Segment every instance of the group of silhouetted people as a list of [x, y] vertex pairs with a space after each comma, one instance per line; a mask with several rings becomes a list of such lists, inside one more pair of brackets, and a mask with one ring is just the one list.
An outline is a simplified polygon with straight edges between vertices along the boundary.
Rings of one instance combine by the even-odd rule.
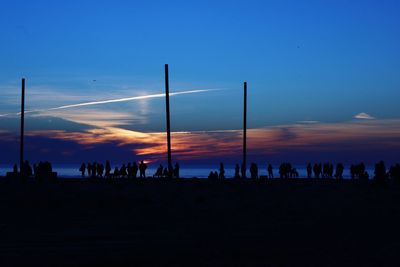
[[109, 160], [107, 160], [105, 164], [95, 162], [86, 164], [82, 163], [79, 169], [81, 173], [82, 177], [86, 177], [86, 172], [89, 178], [105, 178], [109, 179], [114, 178], [137, 178], [139, 173], [139, 178], [146, 178], [146, 174], [147, 164], [142, 160], [138, 165], [136, 162], [124, 164], [120, 167], [115, 167], [113, 171]]
[[308, 163], [307, 168], [307, 178], [312, 178], [312, 177], [314, 173], [314, 178], [318, 179], [321, 178], [326, 178], [331, 179], [329, 178], [343, 179], [344, 166], [341, 162], [336, 165], [336, 170], [334, 170], [334, 165], [331, 163], [327, 162], [323, 164], [321, 163], [316, 163], [313, 165], [310, 163]]
[[15, 177], [20, 175], [23, 177], [28, 178], [33, 176], [34, 177], [39, 180], [52, 177], [54, 175], [51, 163], [47, 161], [43, 162], [41, 161], [37, 164], [33, 164], [33, 169], [32, 167], [28, 161], [24, 161], [23, 165], [19, 173], [17, 164], [14, 164], [13, 169], [13, 173]]
[[[89, 178], [105, 178], [109, 179], [114, 178], [146, 178], [146, 171], [148, 167], [146, 163], [142, 160], [138, 165], [136, 162], [125, 164], [123, 164], [120, 168], [116, 166], [112, 172], [110, 161], [107, 160], [105, 165], [95, 162], [86, 164], [82, 163], [79, 169], [82, 177], [86, 177], [86, 172]], [[160, 165], [153, 177], [161, 178], [166, 177], [172, 177], [179, 178], [179, 165], [177, 162], [172, 170], [165, 169]]]
[[[82, 177], [99, 178], [146, 178], [147, 164], [142, 160], [137, 164], [136, 162], [124, 164], [120, 167], [111, 168], [110, 161], [107, 160], [105, 164], [95, 162], [85, 164], [83, 162], [79, 169], [81, 173]], [[321, 179], [319, 178], [330, 179], [335, 178], [339, 180], [343, 179], [344, 167], [343, 163], [339, 163], [335, 166], [331, 163], [327, 162], [323, 164], [321, 163], [308, 163], [306, 168], [307, 174], [307, 178], [312, 178]], [[39, 180], [55, 176], [51, 163], [47, 161], [33, 164], [33, 169], [27, 160], [25, 161], [20, 171], [18, 170], [18, 166], [14, 164], [12, 175], [15, 177], [19, 176], [26, 177], [34, 177]], [[389, 179], [400, 182], [400, 164], [394, 164], [387, 170], [384, 162], [380, 160], [375, 166], [373, 179], [379, 182], [383, 182]], [[164, 167], [161, 163], [152, 178], [180, 178], [180, 167], [177, 162], [174, 167]], [[361, 162], [357, 164], [351, 164], [349, 168], [350, 179], [367, 180], [371, 179], [366, 169], [365, 164]], [[279, 166], [279, 176], [281, 179], [294, 178], [298, 178], [299, 174], [296, 168], [286, 161]], [[273, 166], [268, 164], [266, 170], [268, 176], [259, 176], [259, 170], [257, 164], [251, 162], [249, 169], [251, 179], [270, 179], [274, 178]], [[224, 165], [221, 161], [218, 171], [210, 171], [208, 178], [212, 180], [223, 180], [226, 178]], [[236, 163], [233, 178], [238, 179], [247, 178], [243, 166], [239, 167]]]
[[296, 168], [292, 167], [293, 166], [289, 163], [282, 163], [279, 168], [279, 172], [280, 178], [298, 178], [299, 176], [299, 174]]
[[[327, 179], [331, 179], [335, 178], [339, 180], [343, 179], [345, 166], [341, 163], [337, 163], [335, 167], [332, 163], [326, 162], [325, 164], [317, 163], [313, 164], [309, 163], [306, 168], [307, 174], [307, 178], [314, 178], [318, 179], [322, 178]], [[400, 164], [396, 164], [390, 167], [389, 171], [387, 172], [384, 162], [381, 161], [375, 165], [374, 179], [378, 181], [383, 181], [388, 179], [392, 179], [400, 182]], [[367, 171], [364, 163], [350, 165], [350, 179], [368, 180], [371, 179]], [[279, 176], [281, 179], [294, 178], [299, 178], [299, 174], [296, 168], [293, 167], [291, 163], [286, 162], [279, 165]], [[267, 176], [259, 176], [257, 164], [251, 162], [249, 169], [251, 179], [270, 179], [274, 178], [273, 167], [270, 163], [267, 166]], [[220, 163], [219, 173], [216, 171], [210, 171], [208, 178], [212, 180], [218, 180], [225, 179], [225, 169], [223, 163]], [[241, 169], [237, 163], [235, 166], [233, 178], [238, 179], [243, 178], [243, 165]]]
[[153, 178], [180, 178], [180, 167], [178, 163], [176, 163], [174, 167], [167, 168], [166, 166], [165, 169], [161, 163], [153, 176]]

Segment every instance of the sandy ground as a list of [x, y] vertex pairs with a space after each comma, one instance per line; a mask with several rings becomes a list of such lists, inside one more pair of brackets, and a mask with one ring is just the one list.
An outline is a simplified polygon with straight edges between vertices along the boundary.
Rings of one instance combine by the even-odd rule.
[[265, 182], [248, 181], [239, 183], [234, 181], [214, 182], [206, 180], [187, 179], [176, 181], [121, 181], [110, 183], [103, 181], [94, 182], [76, 179], [61, 180], [55, 183], [37, 183], [32, 181], [24, 184], [0, 180], [0, 266], [400, 266], [400, 185], [390, 184], [383, 186], [355, 181], [277, 180]]

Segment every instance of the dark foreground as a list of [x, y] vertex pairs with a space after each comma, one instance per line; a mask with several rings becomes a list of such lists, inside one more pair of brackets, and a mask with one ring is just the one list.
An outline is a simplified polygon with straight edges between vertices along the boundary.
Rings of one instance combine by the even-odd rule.
[[372, 183], [298, 180], [236, 183], [232, 181], [214, 182], [203, 180], [159, 181], [154, 180], [110, 183], [79, 180], [64, 180], [51, 184], [39, 184], [31, 181], [25, 184], [12, 183], [0, 180], [0, 266], [156, 266], [378, 266], [396, 266], [400, 265], [400, 185], [379, 186]]

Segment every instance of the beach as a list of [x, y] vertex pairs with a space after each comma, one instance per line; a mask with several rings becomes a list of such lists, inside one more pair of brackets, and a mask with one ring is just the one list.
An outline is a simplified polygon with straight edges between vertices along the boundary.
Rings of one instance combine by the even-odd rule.
[[217, 266], [394, 266], [398, 264], [398, 242], [400, 236], [400, 186], [391, 182], [385, 185], [379, 185], [374, 182], [296, 179], [260, 181], [211, 181], [204, 179], [154, 180], [124, 180], [114, 181], [75, 179], [69, 178], [50, 183], [39, 183], [35, 181], [24, 183], [0, 179], [0, 207], [1, 211], [0, 234], [0, 266]]

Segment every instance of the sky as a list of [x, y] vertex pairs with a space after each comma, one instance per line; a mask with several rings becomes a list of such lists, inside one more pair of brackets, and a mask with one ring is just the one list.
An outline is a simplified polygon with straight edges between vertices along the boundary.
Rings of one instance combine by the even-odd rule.
[[298, 1], [290, 0], [268, 1], [150, 1], [73, 1], [34, 1], [2, 0], [0, 12], [0, 164], [11, 164], [18, 160], [18, 142], [21, 77], [26, 78], [26, 158], [33, 162], [48, 160], [57, 163], [77, 163], [91, 160], [121, 162], [145, 159], [151, 162], [165, 162], [166, 142], [165, 134], [164, 63], [170, 66], [171, 116], [173, 159], [188, 164], [207, 164], [222, 161], [232, 164], [241, 160], [243, 82], [248, 81], [248, 160], [260, 163], [289, 161], [300, 164], [315, 161], [355, 162], [364, 161], [371, 164], [381, 159], [391, 162], [398, 161], [400, 149], [400, 28], [400, 1]]

